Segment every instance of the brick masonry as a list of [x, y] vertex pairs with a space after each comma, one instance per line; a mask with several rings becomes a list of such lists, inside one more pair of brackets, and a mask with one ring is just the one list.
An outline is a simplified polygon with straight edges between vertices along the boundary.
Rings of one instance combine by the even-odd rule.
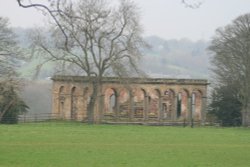
[[[185, 120], [189, 121], [193, 118], [196, 121], [204, 121], [204, 117], [206, 108], [207, 86], [208, 84], [207, 80], [185, 79], [143, 78], [129, 78], [121, 80], [121, 79], [113, 77], [108, 77], [103, 79], [103, 82], [101, 90], [98, 94], [98, 98], [95, 107], [94, 117], [100, 121], [110, 120], [121, 121], [181, 121]], [[92, 86], [90, 82], [93, 78], [74, 76], [55, 76], [52, 78], [53, 82], [53, 91], [52, 89], [53, 98], [52, 113], [58, 115], [58, 118], [62, 119], [87, 120], [87, 106], [90, 100], [90, 96], [92, 92]]]

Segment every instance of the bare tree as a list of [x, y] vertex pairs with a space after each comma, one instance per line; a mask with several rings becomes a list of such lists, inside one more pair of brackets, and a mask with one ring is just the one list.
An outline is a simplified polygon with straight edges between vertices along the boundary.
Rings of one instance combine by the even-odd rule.
[[16, 70], [15, 69], [16, 61], [18, 60], [18, 56], [19, 56], [17, 51], [18, 49], [15, 40], [14, 41], [15, 36], [14, 34], [8, 26], [8, 19], [0, 17], [0, 82], [10, 82], [13, 78], [13, 77], [17, 76]]
[[239, 89], [238, 96], [239, 99], [242, 104], [242, 125], [247, 126], [248, 117], [250, 110], [250, 49], [250, 14], [246, 14], [241, 16], [240, 16], [234, 20], [231, 24], [223, 28], [221, 28], [216, 31], [216, 35], [212, 41], [211, 45], [209, 48], [214, 54], [212, 61], [213, 66], [213, 70], [217, 84], [224, 86], [236, 85]]
[[50, 9], [45, 7], [41, 7], [49, 12], [55, 22], [53, 22], [50, 30], [51, 36], [47, 38], [40, 33], [33, 36], [33, 43], [37, 46], [36, 50], [43, 54], [46, 53], [46, 61], [54, 61], [58, 62], [68, 69], [71, 67], [76, 71], [82, 75], [88, 76], [93, 88], [91, 98], [88, 107], [88, 119], [89, 123], [93, 123], [93, 116], [94, 108], [98, 94], [101, 89], [102, 81], [104, 76], [114, 76], [125, 77], [136, 76], [140, 71], [137, 66], [138, 61], [142, 55], [140, 50], [146, 45], [142, 37], [142, 28], [141, 26], [137, 7], [132, 1], [126, 0], [120, 1], [119, 5], [110, 4], [103, 0], [88, 0], [73, 2], [65, 0], [63, 1], [57, 1], [54, 11], [51, 4]]
[[24, 104], [24, 103], [19, 97], [16, 92], [20, 87], [20, 81], [18, 78], [17, 69], [19, 63], [20, 65], [20, 59], [21, 61], [24, 57], [22, 55], [20, 50], [15, 41], [15, 36], [14, 34], [9, 27], [8, 23], [8, 19], [0, 17], [0, 122], [5, 114], [11, 110], [15, 107], [20, 104]]
[[[53, 22], [52, 37], [46, 40], [40, 35], [36, 36], [34, 42], [44, 51], [49, 55], [45, 62], [50, 61], [58, 61], [62, 62], [63, 66], [69, 65], [78, 71], [90, 77], [93, 85], [93, 93], [88, 108], [88, 113], [89, 123], [93, 122], [93, 113], [97, 95], [102, 83], [102, 77], [109, 74], [113, 75], [126, 77], [134, 74], [134, 72], [138, 73], [137, 62], [141, 56], [140, 48], [146, 46], [141, 35], [141, 26], [139, 20], [138, 10], [135, 4], [130, 0], [120, 0], [120, 5], [113, 7], [104, 0], [86, 0], [74, 2], [67, 0], [49, 0], [38, 4], [31, 0], [27, 1], [23, 0], [16, 0], [20, 7], [27, 8], [36, 8], [44, 13], [49, 15]], [[180, 1], [188, 7], [194, 8], [198, 6], [185, 0]], [[57, 48], [56, 52], [54, 48]]]

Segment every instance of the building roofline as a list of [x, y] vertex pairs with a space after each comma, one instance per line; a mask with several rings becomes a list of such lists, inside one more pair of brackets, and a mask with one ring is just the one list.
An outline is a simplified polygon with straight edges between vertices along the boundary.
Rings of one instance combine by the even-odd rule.
[[[103, 77], [103, 83], [128, 83], [133, 84], [137, 83], [142, 84], [175, 84], [190, 85], [188, 84], [197, 85], [209, 85], [208, 81], [205, 79], [183, 79], [165, 78], [141, 78], [137, 77], [129, 78], [109, 77]], [[95, 79], [95, 77], [81, 76], [72, 76], [66, 75], [68, 76], [60, 75], [56, 75], [51, 78], [54, 81], [65, 81], [84, 82], [90, 82]]]

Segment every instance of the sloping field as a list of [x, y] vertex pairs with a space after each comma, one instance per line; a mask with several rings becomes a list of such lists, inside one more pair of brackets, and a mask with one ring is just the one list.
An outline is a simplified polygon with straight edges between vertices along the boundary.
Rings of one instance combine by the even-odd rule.
[[192, 167], [216, 166], [225, 167], [250, 167], [250, 129], [240, 128], [202, 128], [164, 127], [117, 125], [118, 126], [108, 125], [88, 125], [77, 123], [38, 123], [36, 124], [4, 125], [0, 125], [0, 167], [7, 167], [11, 166], [16, 167], [93, 167], [117, 167], [121, 166], [132, 167]]

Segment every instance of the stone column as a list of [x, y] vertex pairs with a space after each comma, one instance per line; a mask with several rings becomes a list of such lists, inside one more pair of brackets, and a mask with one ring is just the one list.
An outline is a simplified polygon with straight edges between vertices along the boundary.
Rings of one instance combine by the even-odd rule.
[[119, 112], [120, 107], [119, 100], [117, 99], [119, 99], [117, 95], [116, 100], [115, 113], [115, 120], [117, 121], [119, 119], [119, 115], [120, 111]]
[[104, 96], [102, 93], [99, 97], [99, 105], [98, 103], [99, 107], [99, 119], [101, 123], [104, 117], [103, 111], [104, 105]]
[[57, 100], [56, 98], [56, 103], [57, 101], [56, 105], [58, 105], [58, 113], [57, 111], [58, 115], [56, 115], [57, 118], [64, 119], [64, 114], [65, 106], [64, 102], [65, 104], [65, 96], [61, 95], [60, 94]]
[[162, 120], [163, 116], [162, 105], [162, 96], [159, 96], [159, 110], [158, 117], [158, 121]]
[[177, 118], [177, 98], [175, 95], [172, 100], [171, 98], [171, 120], [176, 120]]
[[130, 96], [130, 120], [133, 120], [134, 118], [134, 96]]
[[99, 94], [96, 99], [96, 104], [97, 104], [94, 108], [94, 114], [93, 119], [94, 119], [93, 121], [98, 124], [102, 122], [101, 121], [103, 120], [103, 111], [104, 101], [103, 103], [104, 99], [103, 101], [104, 96], [103, 94]]
[[202, 105], [201, 109], [202, 107], [201, 112], [201, 124], [204, 125], [205, 123], [205, 119], [206, 113], [207, 103], [206, 105], [207, 101], [207, 97], [203, 96], [202, 99], [202, 104], [200, 105]]
[[64, 111], [63, 115], [64, 115], [63, 119], [67, 119], [66, 120], [71, 118], [71, 96], [72, 95], [69, 94], [65, 95], [64, 107]]
[[174, 101], [175, 105], [175, 120], [178, 120], [178, 94], [177, 94], [174, 99], [175, 103]]
[[191, 119], [193, 119], [192, 106], [192, 96], [188, 96], [188, 100], [187, 103], [188, 103], [187, 105], [188, 119], [191, 126], [193, 120]]
[[144, 101], [144, 119], [145, 121], [148, 120], [148, 116], [149, 106], [149, 97], [147, 96], [143, 97], [145, 98]]

